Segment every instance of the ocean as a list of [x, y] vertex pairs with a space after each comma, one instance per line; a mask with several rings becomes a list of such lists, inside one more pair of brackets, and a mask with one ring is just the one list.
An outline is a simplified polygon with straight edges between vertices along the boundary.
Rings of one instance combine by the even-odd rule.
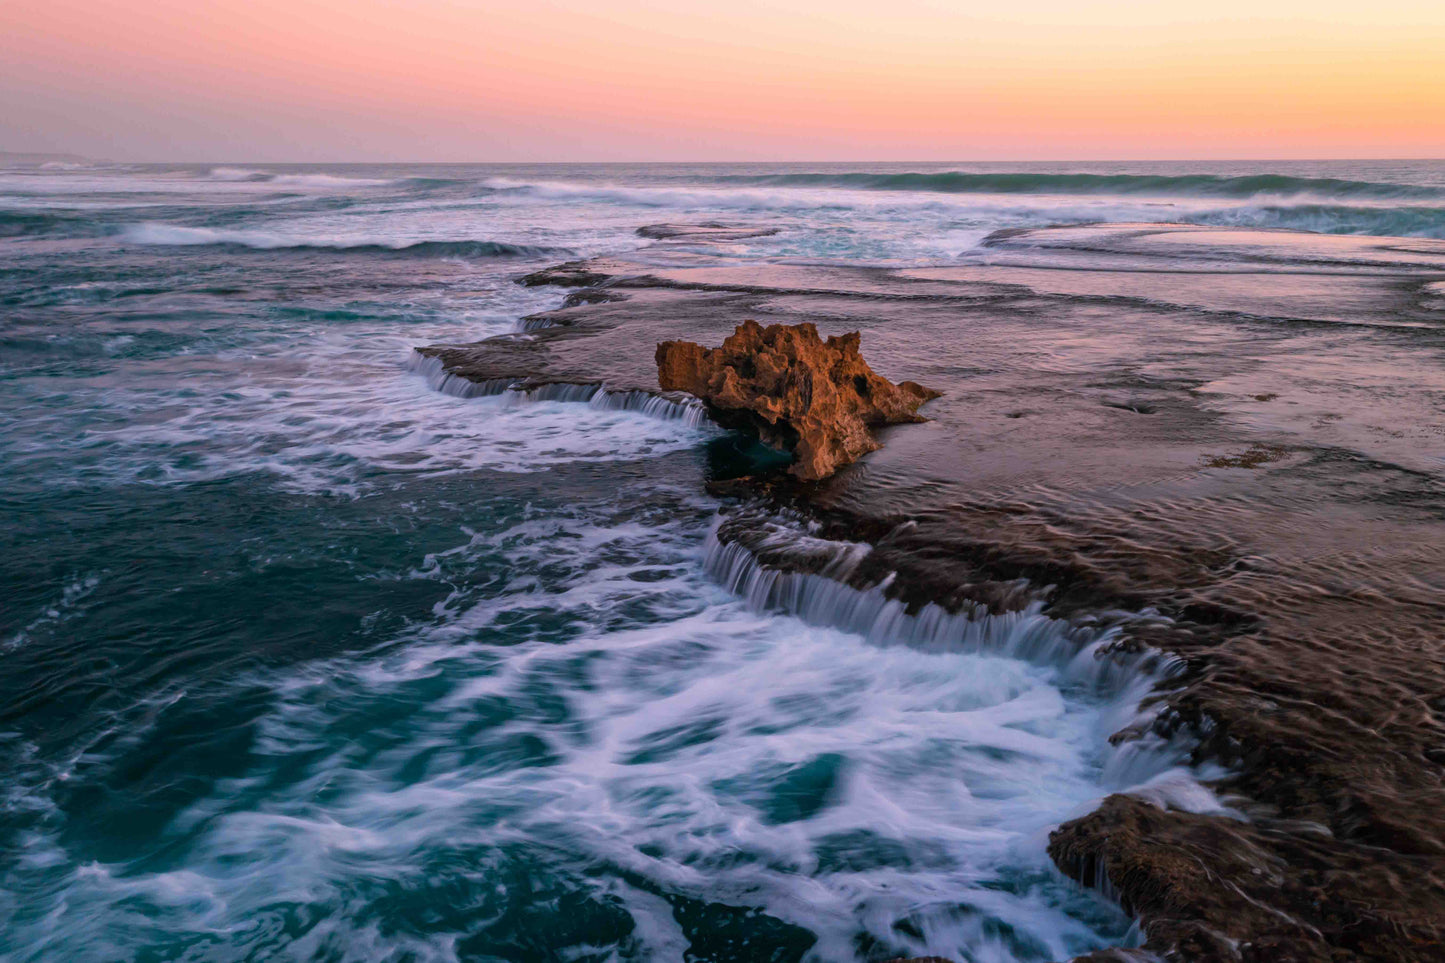
[[1158, 222], [1445, 239], [1445, 161], [1264, 163], [763, 165], [58, 165], [0, 172], [0, 819], [0, 960], [662, 961], [865, 961], [933, 954], [976, 963], [1053, 960], [1141, 938], [1114, 903], [1063, 878], [1046, 855], [1048, 832], [1115, 790], [1181, 773], [1132, 767], [1107, 741], [1136, 711], [1141, 689], [1106, 685], [1069, 662], [1035, 656], [1058, 627], [1040, 615], [982, 615], [981, 643], [961, 650], [825, 619], [816, 605], [783, 606], [736, 574], [714, 532], [724, 505], [704, 485], [752, 456], [743, 442], [698, 418], [664, 418], [634, 406], [438, 391], [412, 347], [522, 331], [524, 317], [561, 305], [565, 291], [514, 283], [526, 272], [600, 254], [648, 263], [652, 222], [754, 224], [776, 234], [667, 246], [705, 263], [934, 267], [987, 263], [986, 236], [1003, 229], [1103, 222]]

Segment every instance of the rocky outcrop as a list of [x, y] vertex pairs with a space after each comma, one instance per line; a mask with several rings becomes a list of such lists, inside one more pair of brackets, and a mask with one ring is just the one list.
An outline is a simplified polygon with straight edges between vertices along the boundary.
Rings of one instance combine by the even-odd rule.
[[860, 333], [854, 332], [822, 341], [813, 323], [762, 326], [751, 320], [741, 323], [719, 348], [708, 349], [692, 342], [666, 341], [657, 345], [658, 382], [664, 390], [688, 392], [704, 401], [719, 424], [753, 430], [767, 444], [794, 453], [795, 461], [789, 472], [804, 480], [818, 480], [880, 446], [871, 429], [885, 425], [923, 421], [916, 409], [939, 393], [912, 382], [893, 383], [875, 374], [860, 354]]

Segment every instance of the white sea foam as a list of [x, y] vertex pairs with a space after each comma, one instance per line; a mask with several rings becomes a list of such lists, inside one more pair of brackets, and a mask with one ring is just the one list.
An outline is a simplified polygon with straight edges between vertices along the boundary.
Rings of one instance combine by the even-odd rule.
[[120, 233], [121, 239], [132, 244], [170, 246], [198, 246], [231, 245], [258, 250], [323, 250], [371, 253], [405, 253], [438, 258], [474, 259], [491, 257], [542, 256], [563, 257], [572, 253], [565, 249], [540, 248], [489, 240], [436, 238], [423, 236], [307, 235], [288, 234], [265, 231], [216, 229], [147, 222], [125, 226]]
[[719, 216], [747, 212], [773, 215], [779, 226], [804, 228], [785, 230], [780, 237], [754, 239], [728, 247], [706, 246], [715, 256], [771, 256], [878, 261], [896, 260], [929, 261], [949, 260], [981, 253], [977, 241], [999, 227], [1045, 224], [1179, 221], [1202, 224], [1297, 229], [1326, 232], [1440, 236], [1445, 233], [1445, 212], [1438, 200], [1364, 197], [1332, 198], [1305, 193], [1261, 194], [1237, 198], [1184, 194], [1162, 198], [1125, 194], [974, 193], [950, 194], [924, 190], [875, 191], [837, 186], [665, 186], [492, 177], [482, 183], [500, 203], [587, 204], [598, 211], [610, 208], [682, 211]]
[[345, 189], [346, 188], [383, 186], [395, 183], [389, 179], [352, 177], [321, 173], [301, 174], [275, 174], [268, 183], [281, 185]]
[[[291, 247], [306, 243], [317, 246], [315, 242], [305, 242], [298, 238], [263, 231], [223, 230], [147, 222], [127, 226], [120, 235], [123, 240], [136, 244], [176, 246], [191, 246], [225, 244], [233, 244], [262, 250]], [[320, 246], [337, 246], [334, 242]]]
[[[533, 472], [566, 462], [627, 460], [691, 448], [702, 438], [694, 421], [655, 418], [636, 410], [540, 401], [518, 405], [515, 399], [499, 396], [468, 401], [433, 392], [397, 368], [390, 377], [378, 370], [359, 384], [318, 376], [298, 390], [289, 366], [259, 363], [249, 384], [195, 397], [166, 417], [140, 420], [128, 426], [82, 434], [74, 443], [88, 467], [69, 479], [81, 483], [87, 475], [160, 483], [185, 483], [258, 472], [270, 473], [283, 486], [296, 490], [353, 493], [366, 489], [377, 472], [432, 474], [479, 470]], [[150, 406], [168, 406], [164, 393], [148, 393]], [[49, 456], [50, 451], [14, 451], [14, 457]]]
[[[1193, 744], [1186, 736], [1167, 740], [1147, 731], [1159, 708], [1137, 709], [1144, 697], [1163, 685], [1183, 667], [1177, 657], [1152, 649], [1118, 648], [1123, 620], [1104, 628], [1062, 621], [1045, 615], [1040, 601], [1016, 611], [991, 613], [979, 606], [951, 612], [932, 602], [912, 610], [888, 593], [893, 577], [866, 588], [856, 588], [846, 582], [873, 551], [868, 544], [819, 539], [790, 523], [759, 519], [761, 538], [755, 546], [822, 563], [814, 573], [767, 567], [740, 541], [720, 541], [716, 524], [703, 554], [705, 569], [756, 611], [784, 611], [815, 625], [841, 628], [881, 645], [902, 644], [931, 651], [984, 652], [1057, 668], [1061, 681], [1108, 697], [1114, 705], [1108, 726], [1116, 730], [1128, 727], [1144, 734], [1121, 743], [1109, 755], [1101, 781], [1111, 789], [1133, 792], [1163, 807], [1240, 817], [1199, 781], [1224, 776], [1223, 770], [1194, 771], [1187, 763]], [[1135, 614], [1129, 621], [1167, 621], [1154, 612]]]
[[542, 181], [526, 182], [501, 177], [484, 180], [483, 186], [494, 191], [515, 191], [550, 200], [586, 200], [622, 203], [642, 207], [713, 210], [722, 209], [770, 210], [813, 208], [820, 206], [820, 195], [827, 192], [803, 190], [745, 190], [722, 188], [687, 189], [635, 187]]
[[56, 484], [88, 485], [102, 480], [174, 485], [262, 472], [289, 490], [356, 494], [385, 481], [388, 473], [433, 475], [479, 470], [527, 473], [570, 462], [639, 458], [692, 448], [706, 437], [690, 407], [673, 418], [649, 416], [645, 403], [580, 405], [537, 399], [498, 397], [464, 399], [435, 391], [406, 367], [416, 341], [477, 338], [514, 330], [517, 316], [555, 301], [554, 292], [517, 287], [498, 275], [493, 307], [460, 316], [452, 323], [400, 329], [385, 317], [340, 328], [315, 327], [304, 339], [258, 349], [246, 340], [213, 356], [214, 348], [165, 361], [154, 374], [139, 365], [122, 384], [77, 382], [66, 387], [68, 399], [84, 397], [90, 418], [80, 423], [50, 401], [51, 380], [27, 382], [32, 393], [25, 434], [0, 434], [0, 454], [10, 466], [52, 464], [64, 453], [66, 471], [55, 471]]
[[278, 173], [246, 168], [221, 166], [211, 169], [207, 176], [211, 179], [224, 182], [250, 182], [294, 186], [339, 189], [382, 186], [394, 183], [392, 179], [367, 178], [321, 173]]
[[[256, 766], [177, 815], [172, 831], [189, 842], [186, 870], [157, 871], [107, 864], [70, 865], [45, 833], [26, 842], [37, 858], [29, 868], [66, 916], [33, 915], [11, 927], [13, 940], [79, 961], [100, 960], [160, 929], [172, 939], [204, 935], [241, 954], [265, 945], [275, 958], [302, 958], [325, 947], [338, 957], [457, 959], [468, 927], [484, 927], [505, 902], [429, 939], [372, 931], [374, 891], [355, 885], [357, 867], [408, 892], [429, 885], [429, 859], [444, 853], [473, 867], [480, 906], [506, 900], [503, 881], [522, 873], [540, 887], [565, 884], [592, 899], [615, 899], [633, 918], [618, 958], [679, 951], [697, 934], [679, 928], [678, 900], [752, 907], [818, 936], [809, 960], [852, 960], [860, 938], [893, 954], [933, 954], [993, 961], [1062, 959], [1124, 933], [1119, 914], [1059, 879], [1044, 852], [1047, 831], [1098, 800], [1113, 704], [1072, 694], [1057, 668], [990, 653], [889, 645], [746, 605], [707, 578], [693, 522], [613, 519], [582, 506], [481, 533], [425, 562], [409, 577], [444, 581], [505, 552], [511, 578], [532, 588], [495, 594], [455, 588], [431, 624], [415, 626], [385, 651], [250, 675], [235, 685], [271, 692], [252, 750]], [[275, 908], [291, 903], [327, 921], [310, 940], [269, 944]], [[357, 726], [379, 707], [406, 707], [382, 728]], [[123, 930], [109, 922], [117, 904], [135, 912]]]
[[270, 176], [264, 172], [252, 169], [232, 167], [217, 167], [211, 169], [207, 176], [213, 180], [232, 182], [239, 182], [265, 180]]
[[694, 398], [675, 393], [668, 397], [641, 390], [611, 389], [602, 384], [547, 383], [529, 388], [512, 379], [469, 380], [449, 372], [440, 358], [413, 353], [408, 363], [409, 369], [422, 376], [433, 390], [458, 398], [501, 397], [508, 407], [549, 402], [580, 403], [596, 410], [633, 412], [666, 421], [677, 421], [689, 427], [700, 427], [709, 423], [705, 406]]

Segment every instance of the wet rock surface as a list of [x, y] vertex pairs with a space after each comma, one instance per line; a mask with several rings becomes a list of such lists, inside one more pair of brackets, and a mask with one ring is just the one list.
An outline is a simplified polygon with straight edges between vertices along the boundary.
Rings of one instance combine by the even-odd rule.
[[789, 472], [804, 481], [818, 481], [880, 446], [871, 430], [877, 426], [924, 421], [916, 412], [919, 406], [939, 394], [910, 381], [896, 385], [877, 375], [862, 358], [858, 331], [822, 340], [814, 324], [762, 326], [751, 320], [744, 322], [714, 350], [686, 341], [664, 341], [655, 348], [659, 385], [664, 390], [687, 392], [704, 401], [720, 425], [746, 428], [774, 447], [792, 452], [796, 459]]
[[707, 263], [680, 253], [646, 265], [600, 260], [554, 272], [557, 282], [608, 296], [546, 314], [524, 348], [508, 340], [427, 349], [467, 378], [504, 371], [540, 380], [590, 382], [660, 392], [652, 346], [670, 338], [714, 344], [746, 319], [815, 324], [825, 335], [861, 330], [878, 368], [943, 390], [924, 423], [882, 429], [886, 446], [816, 485], [779, 475], [718, 483], [717, 492], [809, 518], [817, 536], [871, 545], [849, 578], [871, 584], [892, 574], [887, 591], [911, 605], [1008, 610], [1043, 600], [1052, 617], [1085, 620], [1152, 611], [1157, 617], [1130, 621], [1122, 644], [1177, 652], [1186, 668], [1157, 694], [1152, 734], [1187, 741], [1195, 763], [1227, 767], [1215, 788], [1245, 819], [1188, 812], [1121, 794], [1055, 831], [1049, 850], [1064, 872], [1109, 892], [1142, 921], [1148, 952], [1183, 961], [1445, 960], [1445, 301], [1445, 243], [1200, 229], [1153, 225], [1011, 232], [992, 241], [988, 263], [905, 270]]

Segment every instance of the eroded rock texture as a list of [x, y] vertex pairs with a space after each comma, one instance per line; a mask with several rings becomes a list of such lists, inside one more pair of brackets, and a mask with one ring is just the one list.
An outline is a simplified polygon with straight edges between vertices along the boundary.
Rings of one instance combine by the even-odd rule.
[[917, 407], [939, 394], [910, 381], [896, 385], [873, 372], [861, 356], [858, 331], [823, 341], [812, 323], [762, 326], [748, 319], [718, 348], [709, 349], [688, 341], [664, 341], [656, 349], [659, 385], [665, 390], [688, 392], [704, 401], [721, 424], [754, 430], [767, 444], [795, 453], [791, 474], [805, 480], [819, 480], [880, 446], [870, 429], [886, 425], [922, 421]]

